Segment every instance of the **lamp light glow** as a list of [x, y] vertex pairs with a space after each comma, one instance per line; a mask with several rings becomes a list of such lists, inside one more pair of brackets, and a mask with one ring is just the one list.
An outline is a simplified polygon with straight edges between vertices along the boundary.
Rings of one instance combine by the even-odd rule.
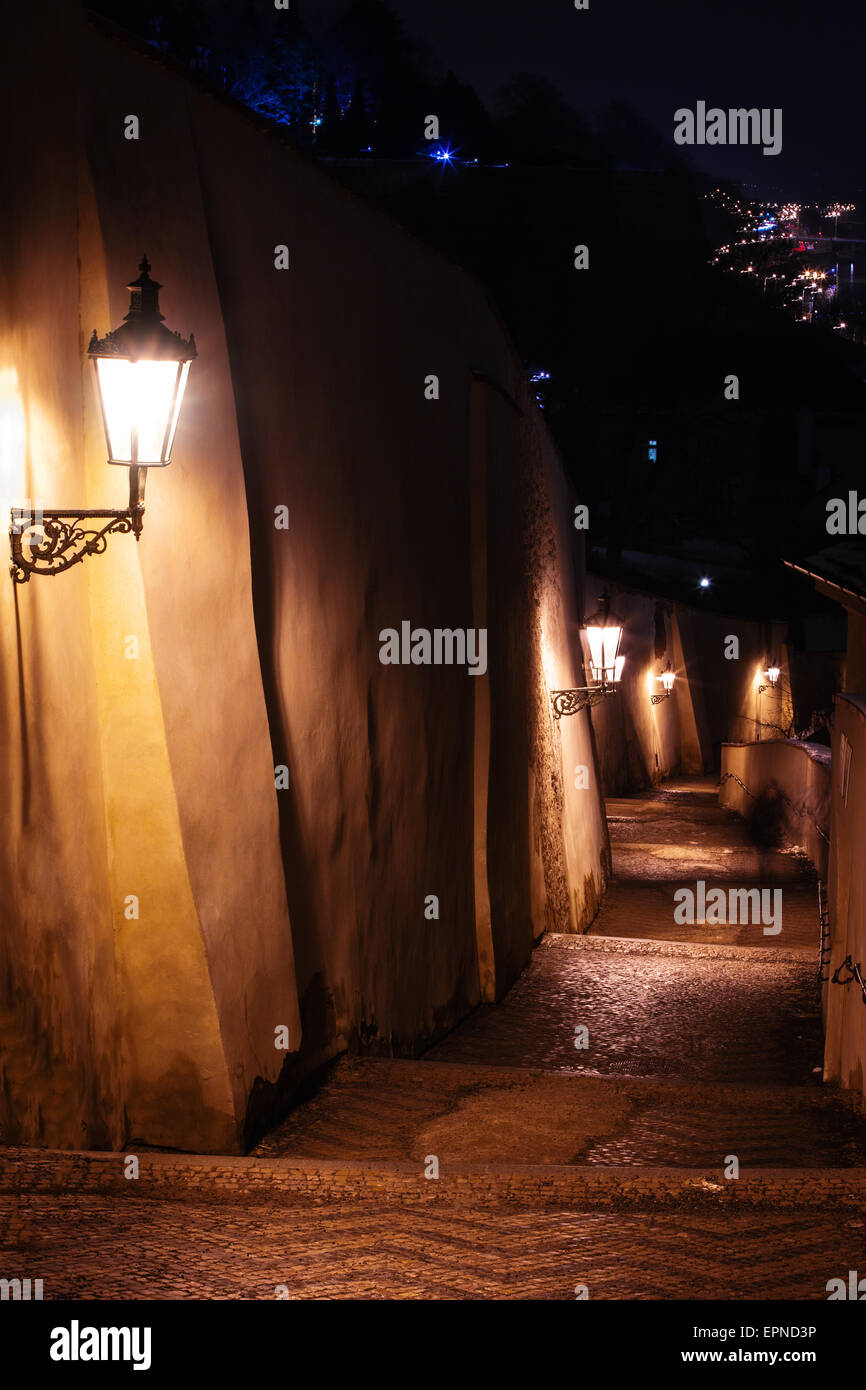
[[[756, 678], [758, 695], [762, 693], [769, 688], [775, 688], [780, 678], [781, 669], [775, 661], [771, 661], [768, 665], [767, 670], [762, 670], [759, 666]], [[763, 683], [763, 679], [767, 681], [768, 685]]]
[[26, 584], [32, 574], [51, 575], [61, 574], [90, 555], [104, 553], [109, 534], [132, 533], [139, 541], [143, 527], [145, 482], [148, 468], [168, 466], [191, 361], [197, 356], [193, 335], [187, 341], [165, 327], [158, 300], [160, 284], [149, 277], [150, 266], [145, 255], [141, 261], [139, 278], [129, 283], [130, 305], [122, 325], [99, 340], [94, 329], [88, 350], [94, 369], [110, 464], [129, 467], [129, 504], [125, 510], [92, 510], [84, 507], [69, 511], [41, 509], [38, 516], [30, 506], [12, 509], [10, 531], [13, 581]]
[[189, 369], [189, 362], [159, 361], [134, 361], [102, 357], [94, 359], [104, 420], [109, 463], [122, 465], [167, 466], [170, 462], [170, 454]]
[[108, 450], [108, 463], [131, 467], [159, 467], [168, 466], [191, 361], [197, 355], [193, 335], [187, 342], [164, 326], [158, 298], [161, 285], [149, 277], [150, 265], [145, 255], [140, 264], [140, 277], [127, 286], [131, 296], [129, 310], [121, 327], [98, 340], [95, 329], [88, 350], [94, 364]]
[[652, 694], [651, 703], [657, 705], [669, 697], [672, 693], [676, 678], [675, 672], [668, 660], [665, 669], [655, 678], [663, 684], [663, 693]]
[[610, 611], [609, 594], [605, 592], [596, 611], [582, 629], [588, 649], [587, 663], [589, 667], [593, 684], [583, 687], [550, 691], [554, 719], [558, 720], [565, 715], [571, 715], [592, 707], [615, 693], [624, 669], [625, 657], [618, 653], [624, 626]]
[[605, 593], [601, 599], [599, 607], [588, 621], [585, 629], [589, 652], [589, 663], [593, 680], [602, 685], [615, 684], [621, 680], [625, 657], [618, 655], [624, 626], [610, 611], [609, 595]]

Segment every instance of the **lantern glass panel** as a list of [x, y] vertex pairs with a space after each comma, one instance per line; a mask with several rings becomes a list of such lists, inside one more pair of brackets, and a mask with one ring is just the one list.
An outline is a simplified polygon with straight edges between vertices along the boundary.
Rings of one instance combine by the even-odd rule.
[[176, 430], [187, 381], [190, 365], [190, 361], [181, 363], [181, 371], [179, 379], [175, 404], [169, 435], [165, 452], [165, 464], [169, 463]]
[[587, 639], [590, 651], [590, 663], [594, 681], [619, 681], [625, 658], [617, 656], [623, 629], [619, 625], [603, 626], [591, 626], [586, 629]]
[[603, 644], [604, 630], [600, 627], [587, 627], [586, 632], [590, 653], [590, 662], [593, 678], [597, 680], [601, 679], [601, 673], [603, 666]]
[[95, 358], [110, 463], [162, 466], [170, 462], [170, 451], [188, 372], [188, 364], [170, 360], [140, 360], [133, 362], [125, 358]]

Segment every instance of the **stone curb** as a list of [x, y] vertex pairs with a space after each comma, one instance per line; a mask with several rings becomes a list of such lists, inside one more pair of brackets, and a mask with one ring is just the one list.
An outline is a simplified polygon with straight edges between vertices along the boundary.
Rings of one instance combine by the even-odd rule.
[[705, 1207], [839, 1208], [866, 1211], [866, 1169], [753, 1169], [735, 1181], [725, 1181], [717, 1170], [627, 1167], [591, 1168], [531, 1165], [508, 1167], [472, 1163], [443, 1165], [439, 1180], [426, 1180], [421, 1163], [339, 1161], [139, 1153], [139, 1179], [127, 1179], [123, 1172], [126, 1153], [8, 1150], [0, 1156], [0, 1196], [125, 1197], [148, 1200], [204, 1199], [209, 1204], [330, 1203], [373, 1198], [409, 1204], [440, 1202], [478, 1207], [507, 1205], [559, 1208], [701, 1205]]
[[[687, 1092], [690, 1104], [712, 1113], [734, 1103], [741, 1114], [754, 1110], [781, 1114], [796, 1111], [849, 1111], [856, 1116], [861, 1110], [859, 1098], [853, 1091], [834, 1089], [817, 1081], [794, 1084], [779, 1084], [670, 1078], [658, 1072], [644, 1075], [619, 1070], [611, 1061], [608, 1072], [571, 1069], [397, 1058], [343, 1057], [329, 1079], [331, 1097], [352, 1091], [359, 1083], [381, 1086], [413, 1084], [419, 1088], [435, 1087], [437, 1083], [459, 1081], [464, 1090], [477, 1092], [508, 1087], [530, 1090], [537, 1081], [561, 1083], [578, 1091], [590, 1088], [593, 1092], [614, 1091], [632, 1100], [653, 1104], [679, 1102]], [[443, 1100], [444, 1114], [453, 1099]], [[248, 1157], [258, 1157], [254, 1150]]]
[[751, 960], [769, 967], [781, 962], [799, 964], [811, 962], [815, 964], [817, 975], [817, 948], [798, 948], [784, 949], [773, 945], [760, 947], [723, 945], [711, 943], [681, 942], [647, 938], [606, 936], [585, 934], [547, 934], [539, 944], [538, 950], [554, 950], [561, 949], [614, 954], [654, 955], [694, 959]]

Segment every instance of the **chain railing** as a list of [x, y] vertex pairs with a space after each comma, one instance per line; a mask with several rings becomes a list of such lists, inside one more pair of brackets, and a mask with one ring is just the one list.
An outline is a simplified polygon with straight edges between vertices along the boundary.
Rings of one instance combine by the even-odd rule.
[[[819, 825], [805, 805], [797, 807], [784, 791], [776, 787], [775, 791], [778, 796], [791, 810], [796, 817], [810, 820], [819, 836], [829, 845], [830, 841], [829, 833]], [[755, 793], [733, 772], [728, 772], [722, 775], [719, 784], [720, 788], [729, 779], [734, 780], [750, 798], [757, 801], [760, 795]]]
[[819, 879], [818, 885], [819, 928], [820, 932], [819, 945], [818, 980], [821, 984], [829, 980], [829, 968], [832, 951], [830, 935], [830, 920], [825, 887], [823, 881]]

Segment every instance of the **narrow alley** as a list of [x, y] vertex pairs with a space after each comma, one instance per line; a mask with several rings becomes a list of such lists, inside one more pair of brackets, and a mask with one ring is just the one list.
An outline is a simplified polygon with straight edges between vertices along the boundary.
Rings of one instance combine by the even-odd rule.
[[[615, 879], [589, 935], [546, 937], [502, 1005], [481, 1008], [420, 1060], [342, 1059], [324, 1085], [244, 1160], [143, 1153], [137, 1188], [123, 1183], [118, 1155], [5, 1155], [0, 1162], [2, 1192], [22, 1184], [18, 1218], [5, 1232], [60, 1297], [269, 1297], [279, 1285], [292, 1297], [574, 1298], [576, 1288], [600, 1298], [824, 1298], [827, 1280], [863, 1263], [866, 1240], [866, 1148], [863, 1126], [847, 1096], [821, 1084], [817, 882], [809, 863], [794, 850], [754, 848], [742, 820], [718, 807], [714, 784], [683, 784], [608, 805]], [[765, 936], [760, 926], [674, 926], [675, 887], [704, 878], [709, 885], [782, 887], [783, 931]], [[138, 1252], [136, 1260], [107, 1258], [111, 1242]]]

